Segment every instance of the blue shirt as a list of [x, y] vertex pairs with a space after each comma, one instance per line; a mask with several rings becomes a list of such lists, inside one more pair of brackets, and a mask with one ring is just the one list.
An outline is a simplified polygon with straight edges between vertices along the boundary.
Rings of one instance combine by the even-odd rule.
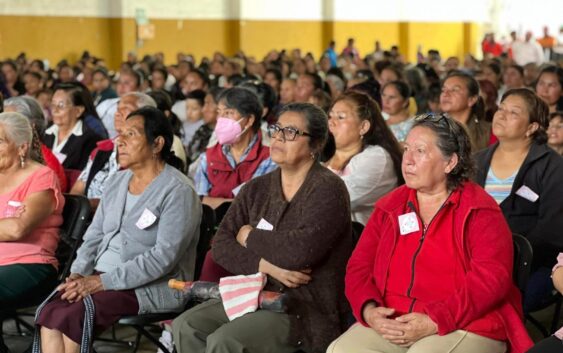
[[[195, 188], [198, 195], [203, 196], [207, 196], [212, 186], [209, 180], [207, 172], [208, 166], [206, 153], [201, 153], [199, 161], [199, 165], [195, 175]], [[270, 172], [277, 168], [277, 165], [269, 157], [262, 161], [252, 176], [252, 179], [261, 176]], [[237, 164], [231, 152], [231, 145], [222, 145], [221, 148], [230, 166], [235, 169]], [[253, 138], [241, 157], [240, 162], [244, 161], [255, 144], [258, 139], [258, 134], [255, 134]], [[238, 192], [234, 192], [235, 196]]]

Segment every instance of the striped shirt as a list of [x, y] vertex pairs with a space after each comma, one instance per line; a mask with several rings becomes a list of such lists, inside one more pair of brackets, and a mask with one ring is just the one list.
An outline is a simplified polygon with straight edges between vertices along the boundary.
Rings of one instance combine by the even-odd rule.
[[485, 184], [485, 191], [494, 198], [497, 203], [498, 204], [502, 203], [509, 195], [511, 191], [514, 181], [518, 171], [517, 171], [506, 179], [500, 179], [495, 176], [491, 168], [489, 168], [486, 179]]

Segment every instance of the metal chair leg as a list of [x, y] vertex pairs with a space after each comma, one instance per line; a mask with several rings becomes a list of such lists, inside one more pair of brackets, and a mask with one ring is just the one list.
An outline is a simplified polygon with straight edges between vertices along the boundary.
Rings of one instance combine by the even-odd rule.
[[149, 333], [144, 327], [140, 326], [133, 326], [138, 332], [139, 333], [145, 337], [159, 348], [165, 353], [171, 353], [160, 341]]

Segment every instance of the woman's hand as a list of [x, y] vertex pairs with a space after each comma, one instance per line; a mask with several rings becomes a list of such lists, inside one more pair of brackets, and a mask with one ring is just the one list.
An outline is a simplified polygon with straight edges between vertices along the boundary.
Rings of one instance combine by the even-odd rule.
[[67, 278], [66, 282], [58, 287], [58, 290], [62, 292], [61, 299], [66, 300], [70, 302], [76, 302], [82, 299], [88, 295], [104, 290], [101, 280], [100, 276], [96, 275], [83, 277], [76, 274], [72, 274]]
[[266, 259], [261, 259], [259, 265], [259, 271], [264, 273], [274, 278], [280, 282], [287, 287], [292, 288], [296, 288], [302, 285], [308, 284], [312, 279], [311, 275], [311, 270], [307, 269], [300, 271], [292, 271], [281, 268], [270, 263]]
[[404, 333], [403, 329], [405, 325], [393, 319], [387, 318], [395, 313], [395, 309], [384, 307], [378, 307], [373, 303], [369, 303], [363, 308], [362, 316], [365, 322], [382, 337], [390, 336], [395, 337], [401, 337]]
[[236, 239], [238, 243], [242, 246], [246, 248], [247, 239], [249, 235], [250, 231], [254, 230], [253, 229], [253, 227], [249, 225], [245, 225], [241, 227], [237, 235]]
[[420, 313], [409, 313], [394, 319], [402, 326], [398, 326], [400, 332], [402, 331], [400, 335], [392, 334], [386, 334], [382, 336], [386, 339], [390, 342], [405, 347], [409, 347], [417, 341], [427, 336], [437, 333], [438, 329], [437, 325], [428, 315]]

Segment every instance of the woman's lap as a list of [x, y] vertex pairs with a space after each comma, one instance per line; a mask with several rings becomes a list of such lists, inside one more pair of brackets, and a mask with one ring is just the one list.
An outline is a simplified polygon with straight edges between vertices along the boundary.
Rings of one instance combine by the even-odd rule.
[[208, 352], [218, 352], [229, 346], [235, 353], [244, 347], [244, 351], [251, 352], [294, 352], [297, 348], [291, 345], [286, 341], [289, 334], [289, 319], [287, 315], [264, 310], [249, 313], [230, 322], [226, 315], [220, 300], [210, 300], [191, 309], [179, 316], [173, 323], [174, 340], [177, 348], [180, 352], [189, 351], [195, 353], [206, 346]]
[[379, 335], [371, 328], [365, 327], [358, 323], [353, 326], [329, 346], [327, 353], [361, 352], [378, 353], [423, 353], [427, 352], [440, 353], [472, 353], [481, 351], [491, 353], [504, 353], [506, 350], [506, 343], [497, 341], [462, 330], [458, 330], [444, 336], [432, 335], [424, 338], [418, 341], [409, 348], [404, 348], [389, 342]]
[[54, 288], [56, 284], [57, 272], [54, 266], [50, 264], [16, 264], [10, 265], [0, 266], [0, 303], [7, 305], [7, 303], [16, 305], [23, 304], [27, 301], [32, 305], [37, 303], [31, 301], [39, 301], [50, 293]]
[[[38, 325], [57, 330], [61, 332], [75, 342], [80, 344], [85, 313], [85, 307], [82, 301], [71, 303], [65, 300], [60, 300], [60, 294], [57, 294], [42, 310], [36, 323]], [[98, 292], [92, 295], [95, 308], [94, 324], [96, 332], [100, 332], [106, 329], [122, 317], [128, 315], [137, 315], [139, 308], [137, 299], [134, 290], [127, 290], [125, 291], [104, 291]]]

